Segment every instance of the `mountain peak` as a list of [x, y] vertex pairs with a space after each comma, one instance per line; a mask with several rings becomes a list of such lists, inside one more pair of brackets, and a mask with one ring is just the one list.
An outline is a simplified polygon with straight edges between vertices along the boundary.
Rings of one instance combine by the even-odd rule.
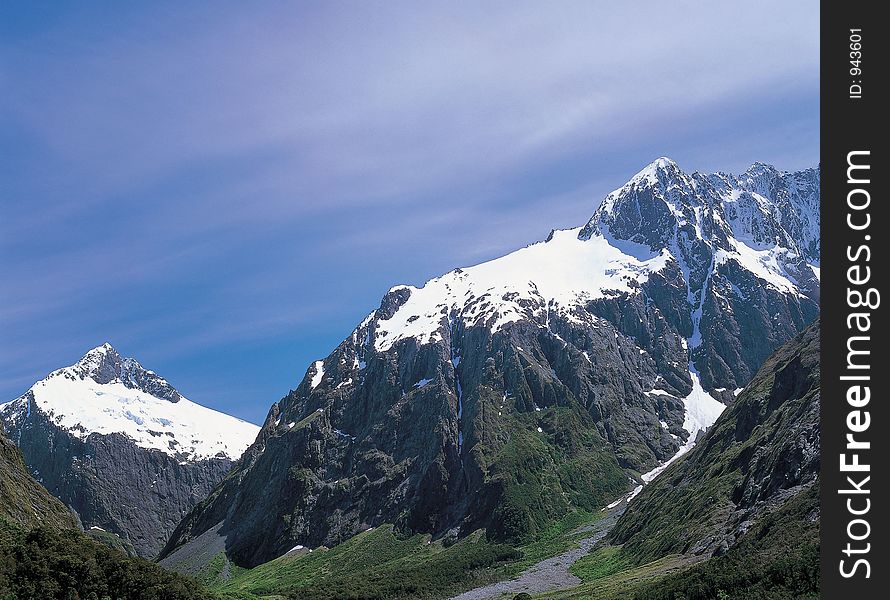
[[749, 179], [759, 179], [764, 178], [771, 179], [780, 175], [780, 171], [772, 165], [764, 162], [756, 161], [746, 170], [742, 176]]
[[152, 371], [145, 369], [139, 362], [132, 358], [122, 357], [110, 343], [106, 342], [88, 351], [76, 364], [60, 371], [84, 379], [90, 379], [100, 384], [119, 383], [130, 389], [136, 389], [150, 394], [154, 396], [174, 403], [180, 401], [183, 396], [164, 379]]
[[677, 163], [668, 157], [662, 156], [653, 161], [633, 176], [628, 183], [631, 184], [643, 183], [654, 184], [663, 178], [683, 173]]
[[106, 342], [93, 348], [84, 354], [82, 358], [73, 366], [81, 366], [87, 369], [94, 370], [109, 362], [113, 363], [121, 361], [121, 357], [114, 347], [109, 342]]
[[70, 368], [78, 372], [79, 375], [93, 379], [99, 383], [107, 383], [115, 379], [119, 374], [122, 358], [110, 343], [106, 342], [90, 350], [74, 365]]
[[675, 169], [679, 170], [679, 166], [674, 160], [670, 158], [665, 156], [661, 156], [652, 161], [645, 169]]
[[634, 175], [627, 183], [607, 195], [588, 222], [579, 232], [579, 239], [587, 240], [596, 234], [646, 245], [655, 252], [668, 247], [669, 239], [675, 228], [678, 218], [683, 218], [684, 209], [691, 215], [694, 211], [690, 204], [698, 200], [695, 180], [688, 175], [670, 158], [662, 156], [656, 159]]
[[98, 357], [104, 357], [108, 356], [119, 355], [111, 343], [105, 342], [87, 351], [78, 363], [79, 364], [89, 362]]
[[14, 427], [30, 418], [35, 409], [43, 414], [51, 415], [53, 424], [84, 438], [92, 433], [107, 434], [120, 433], [130, 438], [138, 446], [161, 451], [186, 461], [202, 460], [213, 457], [225, 457], [234, 461], [255, 438], [258, 426], [191, 402], [161, 376], [145, 368], [134, 358], [122, 357], [110, 343], [104, 343], [87, 352], [78, 362], [54, 371], [33, 385], [25, 394], [14, 400], [0, 404], [0, 420]]
[[756, 161], [752, 163], [751, 167], [749, 167], [748, 171], [757, 170], [764, 170], [777, 171], [776, 167], [771, 164], [764, 162], [760, 161]]

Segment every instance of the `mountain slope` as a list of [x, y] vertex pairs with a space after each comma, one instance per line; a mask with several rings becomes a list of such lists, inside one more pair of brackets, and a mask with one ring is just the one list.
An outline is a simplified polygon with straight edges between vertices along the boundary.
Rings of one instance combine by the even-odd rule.
[[484, 527], [494, 539], [517, 542], [532, 537], [572, 507], [595, 511], [689, 449], [771, 352], [818, 315], [818, 169], [786, 174], [759, 164], [741, 176], [685, 174], [671, 161], [660, 158], [607, 197], [584, 227], [552, 232], [548, 239], [487, 263], [451, 272], [424, 285], [392, 287], [375, 310], [328, 357], [312, 364], [299, 386], [273, 405], [258, 437], [231, 475], [178, 526], [162, 555], [171, 566], [203, 543], [222, 547], [237, 564], [251, 566], [279, 556], [295, 545], [332, 546], [370, 527], [390, 522], [405, 530], [460, 536]]
[[5, 435], [0, 427], [0, 518], [12, 524], [26, 528], [42, 525], [61, 528], [75, 528], [79, 525], [74, 514], [33, 479], [27, 471], [20, 451]]
[[612, 545], [601, 546], [570, 567], [584, 582], [579, 586], [542, 595], [550, 600], [590, 598], [600, 600], [711, 600], [718, 597], [729, 600], [819, 598], [819, 325], [817, 321], [771, 356], [750, 383], [690, 452], [674, 463], [632, 500], [609, 534]]
[[141, 556], [154, 557], [178, 522], [188, 510], [213, 489], [256, 436], [256, 426], [190, 402], [158, 375], [141, 367], [134, 359], [123, 358], [107, 343], [88, 352], [77, 364], [53, 372], [17, 399], [0, 406], [0, 418], [23, 453], [28, 469], [47, 489], [75, 511], [87, 528], [98, 527], [116, 534], [133, 545]]
[[623, 551], [644, 560], [652, 560], [671, 553], [690, 553], [708, 556], [726, 554], [754, 526], [772, 512], [780, 511], [798, 496], [806, 499], [803, 519], [818, 520], [818, 493], [808, 493], [818, 489], [819, 455], [819, 328], [818, 321], [774, 354], [740, 395], [737, 402], [722, 415], [703, 439], [689, 454], [668, 469], [633, 500], [611, 533], [612, 541], [623, 545]]

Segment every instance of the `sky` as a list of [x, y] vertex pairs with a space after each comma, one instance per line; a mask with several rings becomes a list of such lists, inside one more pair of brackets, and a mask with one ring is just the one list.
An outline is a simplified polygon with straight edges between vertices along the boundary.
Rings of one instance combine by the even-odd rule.
[[758, 160], [788, 171], [818, 164], [818, 2], [569, 2], [354, 2], [3, 2], [0, 19], [0, 402], [11, 400], [56, 368], [76, 362], [87, 350], [106, 341], [164, 377], [191, 400], [260, 424], [272, 404], [298, 385], [311, 361], [326, 356], [376, 306], [387, 289], [402, 282], [416, 285], [452, 269], [485, 261], [546, 237], [550, 229], [583, 225], [603, 197], [655, 158], [669, 155], [686, 171], [742, 171]]

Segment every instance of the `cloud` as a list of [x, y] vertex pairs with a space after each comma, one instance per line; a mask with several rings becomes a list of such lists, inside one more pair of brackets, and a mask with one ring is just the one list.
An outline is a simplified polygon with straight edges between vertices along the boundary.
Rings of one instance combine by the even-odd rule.
[[[663, 3], [637, 3], [627, 7], [581, 1], [543, 10], [539, 3], [487, 3], [484, 8], [467, 5], [456, 11], [440, 3], [414, 11], [396, 3], [358, 3], [321, 6], [291, 5], [248, 15], [236, 10], [174, 18], [165, 10], [115, 31], [102, 28], [95, 44], [78, 38], [12, 53], [13, 90], [5, 102], [57, 155], [96, 182], [97, 191], [140, 182], [189, 163], [252, 155], [273, 148], [288, 156], [279, 165], [293, 175], [286, 189], [325, 194], [328, 202], [357, 193], [388, 196], [463, 176], [486, 174], [525, 161], [557, 156], [602, 135], [645, 136], [634, 124], [694, 113], [701, 107], [734, 95], [755, 96], [784, 83], [817, 76], [816, 12], [802, 2], [779, 11], [767, 3], [686, 3], [682, 9]], [[781, 40], [784, 60], [775, 60], [775, 44]], [[784, 14], [795, 14], [795, 26], [790, 28]]]
[[137, 350], [159, 354], [162, 347], [186, 356], [202, 346], [291, 336], [308, 344], [348, 333], [347, 317], [362, 316], [397, 281], [418, 283], [447, 269], [483, 260], [544, 237], [550, 228], [583, 224], [602, 196], [655, 156], [670, 154], [687, 170], [740, 169], [759, 159], [792, 169], [816, 163], [818, 151], [818, 9], [813, 2], [757, 2], [566, 2], [406, 3], [326, 2], [245, 7], [220, 3], [92, 8], [82, 4], [50, 19], [41, 16], [0, 41], [0, 147], [6, 157], [0, 228], [0, 368], [7, 372], [19, 360], [35, 373], [54, 367], [60, 355], [96, 339], [121, 336]]

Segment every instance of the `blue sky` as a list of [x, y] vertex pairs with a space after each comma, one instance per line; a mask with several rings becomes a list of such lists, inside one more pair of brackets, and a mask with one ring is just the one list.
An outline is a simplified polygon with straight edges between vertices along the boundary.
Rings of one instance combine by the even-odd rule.
[[397, 282], [417, 284], [451, 269], [484, 261], [545, 237], [551, 228], [582, 225], [604, 195], [657, 156], [670, 155], [687, 171], [741, 171], [757, 159], [790, 170], [818, 163], [818, 2], [313, 2], [2, 3], [0, 25], [0, 402], [19, 396], [35, 381], [106, 340], [164, 376], [190, 399], [259, 423], [272, 403], [298, 384], [310, 361], [327, 355]]

